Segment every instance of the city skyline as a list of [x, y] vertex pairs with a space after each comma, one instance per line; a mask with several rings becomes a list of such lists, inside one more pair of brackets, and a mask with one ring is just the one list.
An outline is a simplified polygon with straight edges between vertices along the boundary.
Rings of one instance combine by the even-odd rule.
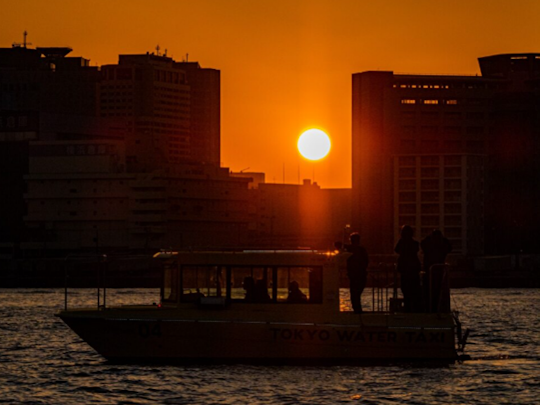
[[[222, 74], [222, 165], [236, 172], [249, 167], [249, 171], [265, 172], [268, 182], [298, 183], [304, 178], [314, 178], [323, 187], [351, 187], [351, 77], [353, 73], [372, 70], [419, 73], [479, 74], [476, 58], [494, 54], [524, 52], [535, 52], [540, 34], [534, 30], [534, 17], [540, 9], [540, 5], [530, 1], [520, 1], [494, 9], [488, 2], [440, 4], [422, 1], [375, 5], [344, 1], [337, 7], [326, 1], [296, 2], [229, 2], [207, 1], [194, 4], [164, 1], [151, 5], [141, 2], [79, 2], [75, 5], [64, 1], [43, 3], [28, 1], [5, 5], [4, 10], [12, 17], [3, 27], [1, 47], [23, 41], [22, 32], [27, 29], [30, 46], [71, 46], [74, 55], [89, 58], [93, 66], [118, 63], [118, 54], [156, 52], [156, 46], [177, 60], [188, 58], [220, 70]], [[328, 157], [316, 163], [301, 158], [296, 148], [297, 138], [308, 128], [322, 128], [332, 138], [332, 150]]]

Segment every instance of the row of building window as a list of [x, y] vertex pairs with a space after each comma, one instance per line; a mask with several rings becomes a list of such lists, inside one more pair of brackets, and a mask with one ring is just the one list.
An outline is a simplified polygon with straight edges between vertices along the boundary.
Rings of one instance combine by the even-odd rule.
[[[451, 191], [446, 191], [442, 192], [436, 191], [424, 191], [420, 192], [420, 202], [436, 202], [441, 201], [441, 196], [444, 197], [443, 201], [448, 202], [456, 202], [461, 201], [462, 197], [461, 190], [455, 190]], [[418, 197], [416, 191], [404, 191], [399, 193], [399, 202], [416, 202]], [[402, 206], [400, 204], [400, 212], [402, 207], [404, 209], [408, 209], [406, 205]]]
[[[481, 135], [485, 133], [485, 127], [481, 126], [448, 126], [426, 125], [418, 126], [410, 125], [406, 125], [401, 127], [402, 133], [406, 135], [425, 134], [434, 135], [438, 134], [447, 135], [461, 135], [464, 133], [468, 135]], [[489, 126], [489, 131], [492, 132], [493, 128]]]
[[[419, 156], [419, 162], [421, 166], [439, 166], [441, 159], [445, 166], [461, 166], [462, 156], [458, 155], [451, 155], [447, 156], [442, 156], [440, 160], [439, 156]], [[400, 167], [412, 166], [416, 166], [417, 160], [417, 156], [401, 156], [397, 159]]]
[[458, 104], [458, 100], [454, 99], [418, 99], [405, 98], [401, 99], [401, 104], [406, 104], [413, 105], [415, 104], [434, 105], [442, 104], [447, 105], [456, 105]]
[[[439, 178], [441, 172], [438, 167], [424, 167], [420, 169], [420, 174], [422, 178]], [[461, 167], [445, 167], [443, 171], [443, 176], [446, 178], [462, 178], [462, 171]], [[416, 178], [417, 172], [416, 167], [400, 167], [398, 173], [399, 178]]]
[[[426, 180], [422, 179], [419, 187], [423, 190], [438, 190], [440, 187], [440, 183], [439, 179], [432, 179]], [[462, 184], [461, 179], [452, 179], [450, 180], [444, 180], [443, 188], [447, 190], [461, 190]], [[417, 184], [416, 180], [399, 180], [399, 190], [417, 190]]]
[[465, 145], [467, 149], [476, 152], [482, 152], [485, 145], [484, 141], [480, 140], [467, 140], [464, 145], [461, 140], [445, 140], [441, 142], [437, 140], [420, 140], [417, 144], [417, 141], [413, 139], [400, 139], [400, 148], [407, 150], [415, 149], [418, 145], [422, 148], [429, 149], [425, 152], [433, 153], [435, 148], [436, 149], [442, 146], [447, 150], [450, 150], [456, 152], [456, 149], [458, 149]]
[[[442, 205], [438, 203], [421, 203], [420, 208], [422, 214], [439, 214], [442, 207], [445, 214], [461, 214], [462, 207], [461, 203], [446, 203]], [[409, 214], [416, 212], [416, 204], [400, 204], [400, 213], [404, 213]]]
[[402, 82], [398, 82], [393, 84], [393, 88], [412, 89], [475, 89], [498, 89], [502, 86], [496, 83], [479, 83], [463, 82], [441, 83], [420, 83]]
[[457, 120], [457, 119], [462, 120], [464, 117], [469, 120], [481, 120], [485, 118], [485, 114], [480, 112], [471, 112], [465, 114], [459, 111], [447, 111], [443, 112], [435, 111], [428, 111], [422, 110], [418, 111], [414, 110], [402, 110], [401, 113], [402, 117], [406, 119], [410, 119], [415, 118], [417, 114], [422, 116], [422, 118], [427, 119], [435, 119], [440, 117], [444, 117], [444, 119]]
[[28, 126], [28, 117], [26, 116], [21, 115], [19, 116], [10, 116], [4, 117], [0, 116], [0, 128], [24, 128]]

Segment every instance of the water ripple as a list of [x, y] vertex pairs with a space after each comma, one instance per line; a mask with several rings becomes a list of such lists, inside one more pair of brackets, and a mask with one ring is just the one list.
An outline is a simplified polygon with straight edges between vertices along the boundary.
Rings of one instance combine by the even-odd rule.
[[[537, 405], [540, 389], [540, 320], [540, 290], [488, 290], [474, 289], [456, 290], [453, 301], [461, 311], [461, 319], [465, 326], [472, 328], [467, 351], [475, 360], [444, 367], [400, 364], [386, 367], [357, 367], [351, 366], [311, 367], [235, 365], [197, 366], [141, 366], [110, 364], [100, 357], [53, 315], [63, 307], [63, 291], [54, 289], [32, 290], [1, 290], [3, 306], [0, 310], [0, 403], [15, 404], [152, 404], [320, 404], [488, 404], [499, 403]], [[108, 300], [122, 299], [125, 303], [156, 302], [158, 293], [154, 290], [123, 289], [116, 297], [108, 295]], [[95, 291], [82, 289], [69, 293], [72, 304], [95, 304]]]

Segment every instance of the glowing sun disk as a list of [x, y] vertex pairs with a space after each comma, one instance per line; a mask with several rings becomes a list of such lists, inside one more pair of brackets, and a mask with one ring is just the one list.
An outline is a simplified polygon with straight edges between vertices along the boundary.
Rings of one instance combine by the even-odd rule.
[[309, 160], [319, 160], [325, 157], [329, 153], [331, 146], [330, 139], [326, 133], [317, 129], [310, 129], [303, 133], [298, 140], [297, 146], [300, 153], [303, 157]]

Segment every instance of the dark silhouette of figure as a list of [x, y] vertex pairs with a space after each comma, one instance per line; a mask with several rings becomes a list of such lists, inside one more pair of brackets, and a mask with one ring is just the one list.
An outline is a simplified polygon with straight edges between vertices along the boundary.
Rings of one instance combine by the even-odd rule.
[[254, 295], [254, 302], [262, 303], [263, 302], [268, 302], [270, 301], [270, 297], [267, 290], [266, 283], [264, 279], [260, 279], [255, 282], [254, 290], [253, 288]]
[[360, 236], [357, 232], [350, 235], [350, 240], [351, 244], [346, 246], [346, 250], [352, 254], [347, 260], [347, 272], [350, 284], [350, 297], [352, 306], [355, 313], [362, 313], [361, 295], [366, 285], [367, 279], [367, 269], [369, 262], [368, 254], [365, 248], [360, 245]]
[[424, 256], [424, 266], [425, 278], [424, 282], [425, 290], [425, 296], [427, 303], [427, 307], [430, 312], [437, 312], [442, 309], [441, 304], [443, 290], [444, 276], [446, 256], [452, 251], [452, 247], [450, 241], [444, 236], [440, 230], [436, 229], [422, 241], [421, 246]]
[[289, 294], [287, 300], [287, 302], [294, 303], [302, 303], [307, 302], [307, 296], [300, 290], [298, 282], [297, 282], [293, 280], [289, 285]]
[[420, 310], [421, 302], [420, 276], [421, 264], [418, 257], [419, 247], [419, 242], [414, 239], [414, 231], [412, 227], [408, 225], [404, 225], [401, 230], [401, 236], [395, 248], [395, 252], [399, 254], [397, 265], [397, 270], [401, 276], [401, 289], [403, 293], [405, 312], [415, 312]]
[[243, 287], [245, 291], [245, 296], [244, 300], [249, 302], [253, 302], [254, 300], [254, 289], [255, 285], [253, 277], [247, 276], [249, 277], [245, 277], [243, 283]]
[[255, 281], [252, 276], [248, 276], [244, 278], [243, 287], [246, 292], [244, 300], [248, 302], [269, 302], [270, 298], [266, 286], [266, 282], [262, 279]]

